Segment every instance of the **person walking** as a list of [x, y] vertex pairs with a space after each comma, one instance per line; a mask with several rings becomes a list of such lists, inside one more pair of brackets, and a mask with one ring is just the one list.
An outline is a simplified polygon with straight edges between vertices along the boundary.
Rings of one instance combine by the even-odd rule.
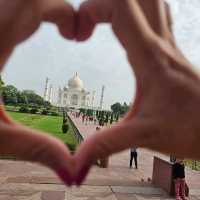
[[131, 148], [130, 151], [130, 168], [132, 168], [133, 159], [134, 159], [135, 167], [135, 169], [138, 169], [138, 165], [137, 158], [138, 157], [137, 148]]

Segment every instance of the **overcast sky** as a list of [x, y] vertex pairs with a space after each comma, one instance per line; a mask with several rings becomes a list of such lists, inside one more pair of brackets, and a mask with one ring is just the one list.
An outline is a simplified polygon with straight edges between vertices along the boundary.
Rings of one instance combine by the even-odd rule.
[[[124, 51], [113, 34], [109, 25], [100, 25], [95, 31], [94, 35], [87, 41], [83, 43], [77, 43], [64, 40], [58, 33], [57, 29], [52, 25], [48, 24], [44, 24], [32, 38], [19, 47], [17, 49], [8, 63], [3, 73], [3, 78], [6, 84], [12, 84], [21, 90], [26, 89], [30, 89], [35, 91], [42, 96], [44, 92], [44, 86], [46, 77], [50, 78], [56, 92], [59, 86], [64, 87], [70, 79], [77, 71], [84, 83], [86, 89], [90, 91], [94, 90], [97, 92], [96, 99], [96, 104], [99, 105], [102, 84], [106, 86], [104, 104], [107, 109], [112, 104], [116, 102], [131, 102], [135, 92], [135, 82], [131, 71]], [[200, 67], [200, 0], [169, 0], [172, 9], [174, 21], [174, 30], [178, 44], [185, 54], [193, 64]], [[78, 6], [81, 0], [72, 0], [74, 5]]]

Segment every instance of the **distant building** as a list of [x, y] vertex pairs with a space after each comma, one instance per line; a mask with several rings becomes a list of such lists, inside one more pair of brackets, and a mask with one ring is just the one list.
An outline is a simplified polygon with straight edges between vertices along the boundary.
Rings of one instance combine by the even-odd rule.
[[61, 107], [65, 107], [82, 108], [88, 108], [90, 103], [90, 92], [87, 91], [84, 87], [83, 81], [80, 78], [77, 72], [71, 79], [69, 79], [68, 83], [63, 89], [59, 88], [58, 95], [58, 106]]

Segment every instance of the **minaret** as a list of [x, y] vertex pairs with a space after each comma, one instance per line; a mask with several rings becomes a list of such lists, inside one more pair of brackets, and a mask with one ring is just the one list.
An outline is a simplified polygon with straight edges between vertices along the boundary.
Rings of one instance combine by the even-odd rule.
[[48, 94], [49, 80], [50, 80], [47, 76], [45, 84], [44, 96], [44, 100], [47, 101], [48, 101]]
[[53, 89], [53, 85], [51, 84], [49, 88], [48, 95], [48, 100], [51, 104], [52, 103]]
[[62, 92], [61, 87], [59, 87], [58, 92], [58, 103], [57, 101], [58, 106], [61, 106], [62, 100]]
[[95, 97], [96, 91], [94, 91], [92, 92], [91, 101], [91, 106], [93, 109]]
[[103, 108], [104, 98], [105, 86], [103, 84], [101, 93], [100, 106], [101, 111]]

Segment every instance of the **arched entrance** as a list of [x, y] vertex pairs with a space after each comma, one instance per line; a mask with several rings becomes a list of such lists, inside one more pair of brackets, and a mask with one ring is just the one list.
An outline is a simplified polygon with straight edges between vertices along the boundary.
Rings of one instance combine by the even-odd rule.
[[73, 94], [71, 97], [71, 105], [76, 105], [74, 106], [78, 105], [78, 95], [77, 94]]

